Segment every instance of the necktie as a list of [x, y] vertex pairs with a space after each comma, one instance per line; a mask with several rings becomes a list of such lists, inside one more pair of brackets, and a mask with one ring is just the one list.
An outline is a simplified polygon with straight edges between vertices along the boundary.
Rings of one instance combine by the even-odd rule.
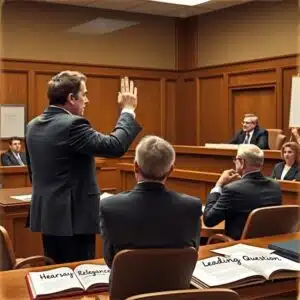
[[20, 165], [24, 165], [24, 164], [21, 159], [20, 156], [19, 152], [17, 155], [17, 159]]
[[250, 134], [248, 133], [246, 133], [246, 138], [245, 136], [244, 144], [249, 144]]

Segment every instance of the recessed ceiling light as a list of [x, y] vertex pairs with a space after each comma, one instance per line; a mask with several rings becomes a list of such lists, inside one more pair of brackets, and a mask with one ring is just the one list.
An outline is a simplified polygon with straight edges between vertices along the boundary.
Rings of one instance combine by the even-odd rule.
[[209, 0], [150, 0], [156, 2], [161, 2], [165, 3], [181, 5], [192, 6], [198, 5], [207, 2], [211, 1]]

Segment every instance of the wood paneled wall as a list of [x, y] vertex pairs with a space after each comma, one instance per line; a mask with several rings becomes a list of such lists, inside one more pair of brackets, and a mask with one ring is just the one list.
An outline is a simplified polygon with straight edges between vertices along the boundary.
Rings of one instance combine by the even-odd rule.
[[[112, 130], [120, 113], [120, 109], [117, 103], [117, 92], [119, 91], [120, 77], [126, 75], [133, 79], [138, 87], [139, 101], [137, 110], [138, 120], [143, 125], [143, 130], [140, 135], [151, 134], [159, 135], [167, 139], [172, 142], [175, 142], [175, 105], [177, 72], [170, 70], [163, 70], [132, 68], [95, 66], [46, 62], [4, 60], [2, 66], [2, 71], [0, 75], [1, 88], [0, 89], [0, 104], [25, 104], [27, 109], [26, 116], [28, 121], [42, 112], [48, 106], [47, 93], [47, 83], [54, 74], [66, 69], [78, 70], [87, 75], [88, 79], [87, 85], [90, 102], [86, 111], [86, 116], [95, 128], [103, 132], [108, 133]], [[2, 143], [1, 148], [6, 149], [8, 143]]]
[[[120, 76], [127, 75], [134, 79], [138, 88], [139, 103], [137, 110], [138, 120], [143, 125], [143, 130], [132, 146], [134, 147], [142, 135], [151, 134], [162, 136], [174, 144], [183, 145], [202, 145], [206, 143], [214, 143], [227, 142], [230, 138], [239, 128], [243, 113], [256, 113], [259, 117], [261, 126], [265, 128], [282, 128], [289, 138], [290, 133], [288, 128], [291, 84], [292, 76], [297, 75], [297, 55], [288, 56], [191, 70], [180, 71], [99, 66], [27, 61], [4, 60], [1, 75], [0, 104], [25, 104], [27, 108], [27, 121], [42, 112], [48, 103], [46, 93], [48, 80], [56, 73], [64, 69], [74, 69], [84, 72], [88, 77], [88, 89], [90, 102], [86, 111], [86, 116], [95, 128], [103, 132], [109, 133], [115, 124], [120, 109], [116, 101], [120, 80]], [[7, 143], [2, 143], [0, 149], [7, 149]]]
[[288, 126], [292, 75], [297, 75], [297, 55], [291, 55], [282, 57], [259, 60], [192, 70], [182, 72], [178, 81], [178, 91], [176, 115], [176, 144], [193, 145], [202, 145], [206, 143], [226, 143], [241, 126], [242, 117], [244, 113], [254, 113], [258, 115], [260, 125], [265, 128], [281, 128], [289, 138], [290, 134]]

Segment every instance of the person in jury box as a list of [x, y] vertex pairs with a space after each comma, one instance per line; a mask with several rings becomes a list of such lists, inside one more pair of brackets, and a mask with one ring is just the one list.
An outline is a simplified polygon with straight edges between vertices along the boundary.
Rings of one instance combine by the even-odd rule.
[[20, 150], [22, 150], [21, 139], [17, 137], [11, 137], [9, 140], [9, 150], [1, 154], [1, 164], [4, 166], [22, 166], [27, 164], [26, 157], [25, 153]]

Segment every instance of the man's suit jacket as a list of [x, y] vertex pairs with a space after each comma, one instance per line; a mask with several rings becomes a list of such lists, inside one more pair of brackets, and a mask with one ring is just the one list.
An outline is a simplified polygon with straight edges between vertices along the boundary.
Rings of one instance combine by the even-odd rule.
[[197, 248], [199, 244], [200, 232], [200, 218], [202, 214], [200, 199], [195, 197], [166, 190], [164, 185], [158, 182], [143, 182], [136, 185], [132, 191], [121, 193], [101, 200], [100, 205], [100, 231], [104, 241], [104, 258], [109, 267], [111, 266], [113, 259], [117, 252], [123, 249], [142, 248], [178, 248], [191, 246]]
[[85, 118], [70, 114], [61, 108], [49, 106], [42, 115], [32, 120], [27, 127], [26, 144], [29, 173], [31, 174], [33, 190], [30, 213], [30, 229], [35, 232], [40, 232], [44, 234], [60, 236], [69, 236], [77, 234], [91, 234], [99, 232], [99, 189], [97, 185], [94, 156], [111, 157], [120, 157], [126, 152], [141, 128], [130, 113], [122, 113], [111, 135], [104, 135], [94, 130]]
[[[18, 160], [16, 158], [11, 150], [6, 151], [8, 152], [2, 153], [1, 158], [1, 162], [2, 166], [20, 166], [20, 164]], [[20, 157], [24, 165], [26, 165], [27, 164], [26, 157], [25, 153], [21, 152], [20, 153]]]
[[[250, 141], [250, 144], [254, 144], [258, 146], [259, 148], [264, 149], [269, 149], [268, 138], [268, 131], [258, 126], [257, 125], [254, 129], [254, 131], [252, 137]], [[242, 130], [240, 130], [232, 139], [229, 143], [232, 144], [243, 144], [247, 133]]]
[[208, 195], [208, 197], [204, 213], [204, 224], [209, 227], [213, 227], [225, 219], [225, 233], [230, 237], [237, 240], [240, 239], [242, 232], [248, 216], [251, 211], [257, 208], [262, 207], [282, 204], [282, 193], [279, 183], [272, 179], [263, 176], [261, 172], [253, 172], [246, 175], [239, 180], [228, 184], [222, 188], [222, 194], [214, 192]]
[[[300, 181], [300, 167], [296, 162], [289, 170], [284, 177], [283, 180], [293, 180]], [[271, 178], [281, 179], [281, 175], [285, 165], [284, 161], [276, 164], [272, 172]]]

